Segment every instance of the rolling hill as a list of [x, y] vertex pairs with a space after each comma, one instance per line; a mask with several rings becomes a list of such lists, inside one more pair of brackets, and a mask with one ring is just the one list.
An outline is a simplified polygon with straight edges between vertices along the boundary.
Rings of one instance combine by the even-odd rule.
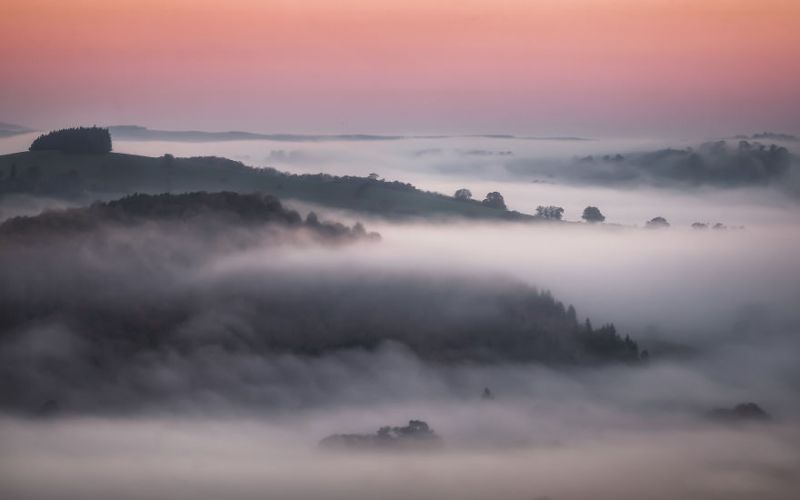
[[534, 220], [533, 216], [486, 206], [475, 200], [457, 200], [449, 196], [420, 190], [409, 184], [354, 176], [332, 176], [327, 174], [299, 175], [285, 173], [274, 169], [249, 167], [240, 162], [218, 157], [175, 158], [171, 155], [152, 157], [118, 153], [96, 154], [77, 154], [51, 150], [22, 152], [0, 156], [0, 197], [6, 194], [25, 194], [64, 198], [74, 198], [84, 201], [113, 199], [127, 194], [146, 193], [213, 191], [229, 191], [243, 193], [258, 192], [320, 205], [392, 218], [417, 217], [460, 217], [495, 220]]

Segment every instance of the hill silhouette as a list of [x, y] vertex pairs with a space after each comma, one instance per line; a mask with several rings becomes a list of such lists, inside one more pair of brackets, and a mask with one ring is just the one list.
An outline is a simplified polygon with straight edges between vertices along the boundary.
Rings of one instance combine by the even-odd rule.
[[179, 158], [168, 155], [153, 157], [116, 153], [94, 154], [65, 153], [60, 151], [30, 151], [0, 156], [0, 195], [17, 193], [88, 201], [113, 199], [127, 194], [140, 193], [177, 193], [203, 191], [259, 192], [279, 197], [393, 218], [416, 217], [460, 217], [497, 220], [531, 220], [532, 216], [482, 205], [479, 201], [457, 200], [450, 196], [421, 190], [408, 183], [353, 176], [334, 176], [326, 174], [289, 174], [270, 168], [253, 168], [236, 161], [218, 157]]

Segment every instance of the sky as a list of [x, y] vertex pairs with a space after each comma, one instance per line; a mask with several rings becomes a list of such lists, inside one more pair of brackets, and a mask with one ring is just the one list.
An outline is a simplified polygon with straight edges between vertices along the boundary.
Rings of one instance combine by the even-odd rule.
[[238, 129], [268, 132], [499, 133], [607, 136], [712, 136], [768, 130], [800, 132], [800, 2], [789, 0], [445, 0], [437, 2], [417, 0], [292, 0], [2, 0], [0, 22], [0, 120], [38, 128], [94, 124], [140, 124], [156, 128], [221, 130]]

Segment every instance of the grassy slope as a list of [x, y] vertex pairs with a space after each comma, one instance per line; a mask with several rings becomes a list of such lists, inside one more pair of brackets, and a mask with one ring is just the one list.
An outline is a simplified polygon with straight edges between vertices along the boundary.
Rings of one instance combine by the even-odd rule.
[[[59, 196], [59, 179], [74, 170], [78, 175], [80, 190], [85, 196], [99, 198], [138, 192], [145, 193], [203, 191], [265, 192], [286, 199], [295, 199], [318, 204], [392, 217], [415, 216], [459, 216], [473, 218], [519, 220], [531, 218], [526, 215], [489, 208], [475, 202], [463, 202], [440, 194], [425, 192], [397, 183], [382, 182], [359, 177], [307, 176], [290, 175], [270, 169], [259, 169], [248, 167], [238, 162], [221, 158], [176, 158], [170, 163], [166, 159], [117, 153], [98, 155], [66, 154], [54, 151], [19, 152], [0, 156], [0, 169], [5, 180], [12, 164], [16, 164], [19, 178], [25, 179], [30, 166], [39, 170], [38, 187], [23, 190]], [[0, 181], [0, 195], [11, 189], [7, 181]]]

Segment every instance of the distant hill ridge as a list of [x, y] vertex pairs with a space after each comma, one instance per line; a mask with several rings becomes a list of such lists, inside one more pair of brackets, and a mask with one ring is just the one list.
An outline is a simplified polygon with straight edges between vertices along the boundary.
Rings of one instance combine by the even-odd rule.
[[29, 133], [34, 131], [29, 128], [22, 126], [10, 123], [0, 122], [0, 138], [7, 137]]
[[392, 140], [403, 139], [405, 136], [393, 135], [361, 134], [293, 134], [283, 133], [267, 134], [239, 131], [229, 131], [215, 132], [191, 130], [181, 130], [175, 131], [157, 130], [135, 125], [120, 125], [107, 127], [113, 137], [122, 140], [137, 140], [146, 141], [150, 140], [163, 141], [198, 142], [249, 140], [268, 140], [286, 142], [354, 141]]
[[220, 141], [265, 140], [283, 142], [315, 142], [338, 141], [393, 141], [407, 139], [438, 139], [450, 137], [466, 137], [496, 139], [514, 139], [544, 141], [584, 141], [588, 139], [582, 137], [568, 136], [549, 136], [545, 137], [527, 136], [518, 136], [511, 134], [477, 134], [455, 135], [445, 134], [421, 135], [368, 134], [364, 133], [350, 134], [306, 134], [284, 133], [261, 133], [241, 131], [222, 131], [174, 130], [158, 130], [136, 125], [115, 125], [108, 128], [113, 137], [120, 140], [139, 141], [211, 142]]
[[23, 194], [76, 199], [83, 201], [106, 200], [134, 193], [174, 193], [204, 191], [228, 191], [242, 193], [260, 192], [273, 195], [285, 200], [289, 199], [392, 218], [425, 217], [461, 217], [492, 220], [535, 220], [532, 216], [484, 205], [474, 200], [459, 200], [442, 194], [422, 191], [408, 183], [353, 176], [334, 176], [327, 174], [289, 174], [270, 168], [249, 167], [240, 162], [218, 157], [178, 158], [168, 154], [161, 157], [150, 157], [117, 153], [93, 154], [43, 150], [0, 155], [0, 194]]

